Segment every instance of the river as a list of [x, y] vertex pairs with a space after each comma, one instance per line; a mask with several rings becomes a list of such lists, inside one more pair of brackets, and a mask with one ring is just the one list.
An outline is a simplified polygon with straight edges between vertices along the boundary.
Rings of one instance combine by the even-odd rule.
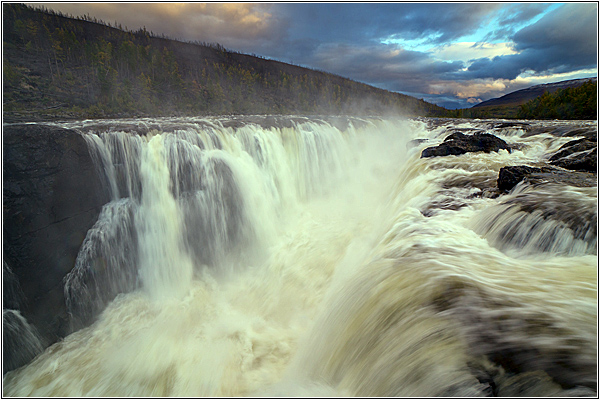
[[[536, 129], [480, 121], [379, 118], [236, 118], [232, 117], [86, 121], [59, 124], [83, 134], [99, 170], [104, 174], [111, 197], [81, 247], [75, 266], [65, 280], [65, 299], [74, 323], [84, 327], [51, 346], [29, 364], [4, 375], [4, 396], [177, 396], [340, 397], [407, 396], [597, 396], [597, 188], [555, 184], [519, 185], [507, 194], [494, 191], [500, 167], [539, 163], [573, 138], [556, 133], [569, 122], [530, 122]], [[420, 159], [422, 149], [438, 144], [454, 130], [485, 130], [505, 140], [514, 150]], [[122, 127], [127, 124], [147, 127], [142, 136]], [[596, 122], [583, 123], [597, 130]]]

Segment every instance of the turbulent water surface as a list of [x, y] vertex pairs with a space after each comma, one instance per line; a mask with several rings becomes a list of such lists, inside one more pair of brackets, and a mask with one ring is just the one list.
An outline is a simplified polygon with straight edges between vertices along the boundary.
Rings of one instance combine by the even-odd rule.
[[[572, 138], [558, 135], [551, 122], [531, 132], [517, 126], [497, 128], [489, 121], [456, 122], [384, 119], [273, 119], [206, 119], [91, 121], [63, 124], [81, 132], [112, 196], [83, 243], [75, 267], [65, 279], [65, 299], [75, 327], [84, 327], [52, 346], [27, 365], [4, 376], [5, 396], [538, 396], [596, 396], [597, 378], [597, 187], [583, 188], [556, 184], [518, 185], [513, 191], [499, 196], [494, 192], [499, 169], [506, 165], [538, 164]], [[506, 140], [515, 150], [420, 159], [422, 149], [442, 142], [450, 128], [482, 129]], [[569, 215], [588, 223], [584, 231]]]

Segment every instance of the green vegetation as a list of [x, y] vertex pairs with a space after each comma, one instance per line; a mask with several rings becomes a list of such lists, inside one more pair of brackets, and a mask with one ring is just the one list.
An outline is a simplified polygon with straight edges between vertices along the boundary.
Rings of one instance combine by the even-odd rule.
[[577, 87], [559, 90], [552, 94], [547, 92], [540, 96], [520, 106], [516, 117], [526, 119], [575, 119], [579, 120], [590, 119], [597, 119], [597, 83], [590, 80]]
[[88, 16], [76, 18], [23, 5], [4, 3], [3, 7], [4, 51], [4, 118], [9, 120], [186, 115], [227, 114], [396, 114], [444, 116], [445, 109], [412, 97], [379, 89], [341, 77], [284, 63], [229, 51], [217, 44], [187, 43], [157, 36], [143, 28], [136, 31], [98, 21]]
[[448, 110], [446, 116], [453, 118], [470, 118], [477, 119], [496, 118], [509, 119], [517, 117], [518, 106], [506, 105], [499, 105], [495, 106], [491, 106], [465, 109]]
[[478, 118], [482, 119], [489, 118], [516, 119], [561, 119], [565, 120], [574, 119], [578, 120], [597, 119], [597, 83], [589, 79], [579, 86], [557, 90], [553, 93], [547, 92], [523, 104], [516, 102], [510, 104], [482, 106], [466, 109], [448, 110], [446, 116], [457, 118]]

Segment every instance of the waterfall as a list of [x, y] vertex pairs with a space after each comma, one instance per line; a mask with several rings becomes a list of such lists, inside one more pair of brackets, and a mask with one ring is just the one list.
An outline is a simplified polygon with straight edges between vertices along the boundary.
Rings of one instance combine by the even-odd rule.
[[[79, 121], [61, 124], [82, 133], [111, 198], [83, 242], [73, 270], [65, 277], [65, 297], [75, 332], [43, 352], [29, 364], [4, 376], [5, 396], [238, 396], [375, 397], [406, 396], [594, 396], [596, 384], [597, 330], [597, 187], [583, 188], [554, 183], [520, 184], [509, 193], [495, 192], [499, 168], [507, 165], [537, 164], [571, 138], [553, 134], [554, 124], [540, 122], [535, 134], [515, 127], [494, 128], [486, 121], [440, 121], [381, 118], [220, 118]], [[420, 159], [422, 149], [440, 143], [454, 129], [490, 131], [508, 142], [514, 150]]]

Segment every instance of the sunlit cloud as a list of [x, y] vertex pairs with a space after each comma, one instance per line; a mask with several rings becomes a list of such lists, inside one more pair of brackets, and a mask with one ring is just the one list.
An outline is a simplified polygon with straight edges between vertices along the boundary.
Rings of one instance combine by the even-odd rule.
[[230, 46], [238, 44], [246, 44], [256, 41], [268, 40], [272, 37], [274, 30], [279, 28], [278, 23], [268, 11], [269, 5], [253, 3], [124, 3], [36, 3], [49, 8], [58, 9], [73, 15], [91, 14], [109, 23], [116, 21], [124, 27], [135, 30], [144, 26], [148, 30], [174, 38], [193, 41], [226, 43]]
[[483, 94], [493, 92], [501, 92], [505, 90], [507, 86], [507, 82], [503, 80], [474, 80], [476, 81], [465, 82], [447, 81], [434, 83], [430, 85], [430, 90], [429, 94], [452, 94], [460, 99], [478, 98]]
[[484, 57], [487, 58], [492, 58], [498, 56], [517, 53], [513, 46], [513, 44], [509, 42], [499, 43], [486, 43], [464, 42], [459, 42], [441, 46], [439, 46], [429, 50], [429, 53], [433, 56], [438, 59], [450, 61], [453, 60], [459, 60], [467, 62], [471, 60]]

